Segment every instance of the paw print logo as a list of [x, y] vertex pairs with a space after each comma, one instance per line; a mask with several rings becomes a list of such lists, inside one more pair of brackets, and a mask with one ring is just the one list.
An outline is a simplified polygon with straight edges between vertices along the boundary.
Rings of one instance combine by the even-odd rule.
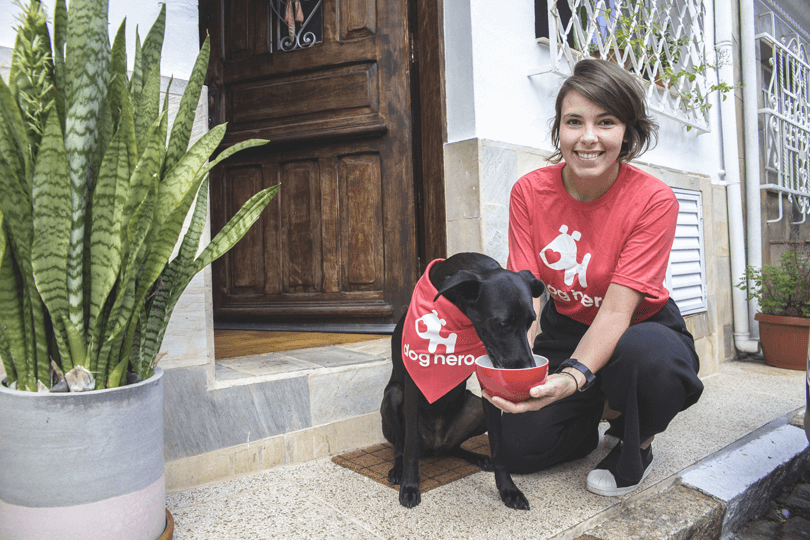
[[[582, 237], [580, 231], [574, 231], [569, 236], [568, 231], [568, 226], [562, 225], [559, 230], [561, 234], [554, 239], [545, 247], [540, 251], [540, 256], [544, 263], [551, 269], [565, 272], [564, 279], [565, 284], [569, 286], [573, 284], [574, 277], [578, 275], [578, 280], [581, 287], [587, 287], [587, 280], [586, 275], [587, 267], [591, 257], [590, 253], [584, 255], [581, 263], [577, 263], [577, 246], [576, 242]], [[555, 253], [557, 257], [551, 255]], [[550, 263], [550, 259], [555, 261]]]

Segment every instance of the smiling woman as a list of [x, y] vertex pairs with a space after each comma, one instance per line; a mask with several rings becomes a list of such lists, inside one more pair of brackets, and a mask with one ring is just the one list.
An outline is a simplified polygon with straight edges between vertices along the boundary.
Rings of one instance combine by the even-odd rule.
[[534, 353], [549, 358], [548, 383], [530, 389], [531, 399], [516, 404], [483, 392], [483, 396], [507, 413], [503, 419], [504, 446], [510, 472], [527, 473], [586, 456], [598, 445], [598, 425], [606, 410], [612, 409], [610, 434], [622, 441], [587, 476], [586, 486], [592, 492], [608, 496], [623, 495], [637, 488], [650, 472], [653, 460], [651, 444], [653, 437], [664, 430], [675, 415], [697, 401], [703, 389], [697, 375], [699, 359], [680, 312], [663, 285], [678, 214], [678, 202], [669, 186], [628, 163], [653, 144], [657, 127], [646, 112], [642, 87], [630, 74], [615, 64], [599, 60], [583, 60], [576, 65], [573, 76], [566, 80], [558, 94], [551, 138], [557, 150], [552, 158], [557, 164], [528, 173], [515, 184], [511, 193], [508, 268], [515, 271], [529, 270], [545, 284], [551, 298], [542, 309], [539, 336], [530, 331]]

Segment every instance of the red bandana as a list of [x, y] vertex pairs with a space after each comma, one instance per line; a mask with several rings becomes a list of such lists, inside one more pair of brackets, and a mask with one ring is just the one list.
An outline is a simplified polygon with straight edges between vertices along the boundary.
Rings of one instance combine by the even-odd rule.
[[443, 296], [433, 301], [438, 292], [428, 278], [432, 265], [444, 259], [438, 259], [431, 262], [417, 284], [412, 297], [404, 324], [402, 343], [402, 358], [408, 372], [429, 403], [433, 403], [469, 377], [475, 370], [475, 358], [486, 354], [486, 349], [476, 333], [469, 318]]

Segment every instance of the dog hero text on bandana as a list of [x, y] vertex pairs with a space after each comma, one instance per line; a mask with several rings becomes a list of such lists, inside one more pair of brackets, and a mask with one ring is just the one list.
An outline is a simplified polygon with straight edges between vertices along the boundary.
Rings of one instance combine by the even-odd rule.
[[475, 358], [486, 354], [486, 349], [475, 331], [469, 318], [443, 296], [433, 301], [438, 292], [428, 278], [432, 265], [444, 259], [438, 259], [431, 262], [417, 284], [412, 297], [404, 324], [402, 343], [402, 358], [408, 372], [429, 403], [433, 403], [469, 377], [475, 370]]

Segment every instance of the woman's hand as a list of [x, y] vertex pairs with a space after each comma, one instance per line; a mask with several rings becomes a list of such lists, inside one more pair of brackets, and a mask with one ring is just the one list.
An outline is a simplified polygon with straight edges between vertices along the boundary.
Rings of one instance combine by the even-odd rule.
[[558, 400], [573, 394], [577, 389], [576, 380], [567, 374], [559, 373], [550, 375], [545, 384], [539, 386], [533, 387], [530, 391], [531, 398], [519, 403], [514, 403], [496, 396], [492, 396], [482, 389], [482, 396], [502, 411], [513, 414], [539, 410], [544, 407]]

